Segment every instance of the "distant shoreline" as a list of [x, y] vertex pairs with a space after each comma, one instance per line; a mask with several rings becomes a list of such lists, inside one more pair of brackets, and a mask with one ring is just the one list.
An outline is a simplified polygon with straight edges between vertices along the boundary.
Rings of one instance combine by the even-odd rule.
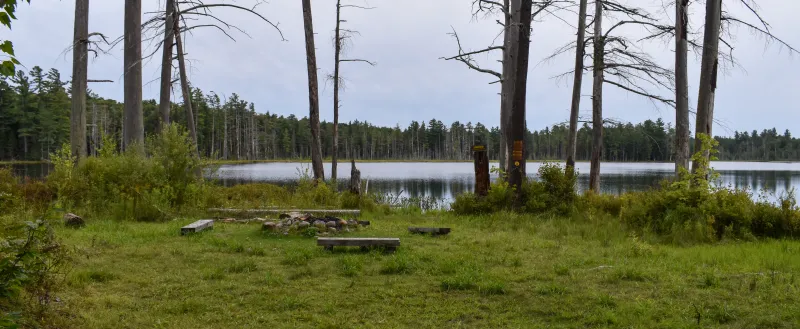
[[[269, 163], [311, 163], [311, 159], [267, 159], [263, 160], [207, 160], [210, 165], [229, 165], [246, 164]], [[392, 159], [376, 159], [372, 160], [363, 159], [355, 161], [358, 163], [472, 163], [472, 160], [453, 160], [431, 159], [408, 160]], [[0, 161], [0, 166], [21, 165], [27, 165], [50, 164], [50, 161], [23, 160], [15, 161]], [[788, 161], [784, 160], [780, 161], [746, 160], [717, 160], [712, 162], [713, 163], [743, 162], [764, 163], [799, 163], [800, 160], [794, 161]], [[601, 163], [639, 163], [662, 164], [673, 164], [673, 162], [649, 161], [632, 161], [628, 162], [616, 161], [605, 161]], [[551, 162], [562, 163], [566, 160], [550, 159], [538, 159], [534, 160], [527, 160], [528, 163], [546, 163]], [[342, 164], [350, 163], [350, 159], [342, 159], [337, 163]], [[580, 160], [575, 163], [588, 163], [591, 161], [585, 160]], [[322, 163], [331, 163], [331, 159], [324, 159]], [[497, 162], [497, 159], [493, 159], [489, 162]]]

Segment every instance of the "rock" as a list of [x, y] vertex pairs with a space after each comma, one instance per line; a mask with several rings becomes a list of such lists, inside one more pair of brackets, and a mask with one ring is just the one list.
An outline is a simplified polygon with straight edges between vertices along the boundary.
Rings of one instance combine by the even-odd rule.
[[326, 227], [326, 223], [325, 222], [320, 220], [317, 220], [313, 222], [313, 225], [316, 227], [321, 228], [321, 229]]
[[337, 229], [333, 227], [329, 227], [331, 228], [328, 228], [328, 230], [331, 234], [335, 234], [337, 231]]
[[358, 226], [358, 222], [355, 220], [352, 219], [347, 221], [348, 226], [354, 226], [352, 227]]
[[292, 217], [288, 214], [280, 214], [279, 217], [279, 219], [285, 219], [290, 218]]
[[303, 230], [309, 227], [310, 227], [310, 223], [309, 223], [306, 221], [300, 221], [298, 224], [299, 229]]
[[262, 230], [269, 231], [276, 231], [276, 226], [278, 225], [274, 222], [264, 222], [262, 225]]
[[337, 226], [342, 227], [346, 226], [348, 225], [347, 221], [346, 221], [342, 219], [340, 219], [337, 224]]
[[334, 221], [330, 221], [325, 223], [326, 226], [332, 228], [336, 226], [338, 224]]
[[75, 228], [77, 228], [85, 226], [85, 224], [84, 220], [80, 217], [72, 213], [68, 213], [63, 216], [65, 226]]

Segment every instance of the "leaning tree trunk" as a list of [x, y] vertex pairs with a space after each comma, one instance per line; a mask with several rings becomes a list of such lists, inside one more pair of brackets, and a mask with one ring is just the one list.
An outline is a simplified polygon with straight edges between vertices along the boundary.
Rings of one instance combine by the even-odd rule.
[[312, 16], [310, 0], [302, 0], [306, 48], [308, 75], [309, 103], [310, 109], [309, 117], [311, 133], [311, 149], [312, 167], [315, 181], [324, 181], [324, 171], [322, 162], [319, 114], [318, 86], [317, 71]]
[[676, 39], [676, 57], [675, 70], [676, 92], [676, 126], [675, 149], [675, 169], [676, 175], [679, 174], [682, 168], [688, 169], [690, 154], [689, 141], [690, 137], [689, 116], [688, 79], [688, 39], [687, 35], [688, 23], [688, 8], [689, 0], [676, 0], [676, 25], [675, 29]]
[[340, 29], [340, 24], [341, 0], [337, 0], [336, 7], [336, 14], [335, 37], [334, 41], [335, 53], [333, 85], [334, 92], [333, 97], [333, 109], [334, 113], [333, 124], [332, 161], [331, 178], [335, 183], [337, 179], [338, 143], [338, 134], [339, 100], [339, 73], [341, 48]]
[[194, 145], [193, 149], [197, 155], [198, 152], [198, 141], [196, 131], [195, 121], [191, 101], [190, 89], [187, 76], [182, 41], [180, 33], [180, 27], [178, 14], [175, 12], [174, 23], [174, 32], [179, 68], [180, 78], [181, 82], [182, 96], [184, 100], [184, 106], [186, 111], [187, 121], [187, 128]]
[[72, 96], [71, 124], [70, 137], [72, 155], [79, 159], [85, 158], [87, 154], [86, 139], [86, 106], [88, 59], [88, 22], [89, 0], [75, 0], [75, 7], [74, 35], [73, 48]]
[[[713, 116], [718, 66], [719, 37], [721, 22], [721, 14], [722, 0], [706, 0], [706, 12], [704, 38], [701, 66], [700, 82], [696, 120], [695, 152], [702, 150], [702, 140], [699, 138], [701, 134], [711, 137], [712, 133]], [[695, 172], [705, 168], [700, 168], [703, 164], [694, 161], [692, 170]], [[703, 155], [707, 160], [710, 153], [706, 152]]]
[[160, 87], [160, 95], [159, 110], [161, 117], [161, 122], [162, 128], [166, 127], [170, 122], [171, 98], [172, 76], [172, 65], [174, 34], [174, 11], [175, 7], [174, 0], [166, 0], [166, 10], [164, 35]]
[[512, 66], [514, 71], [512, 75], [503, 77], [510, 83], [514, 85], [512, 93], [508, 94], [510, 104], [507, 124], [509, 133], [506, 145], [507, 150], [511, 150], [511, 157], [508, 161], [508, 179], [510, 186], [516, 188], [515, 208], [521, 205], [522, 185], [525, 175], [525, 164], [526, 160], [524, 143], [526, 128], [526, 92], [530, 42], [530, 35], [532, 2], [528, 0], [512, 0], [510, 5], [511, 11], [511, 26], [508, 31], [510, 44], [505, 60]]
[[596, 1], [594, 21], [594, 34], [593, 77], [592, 110], [593, 114], [592, 119], [592, 149], [590, 175], [590, 190], [596, 193], [600, 192], [600, 161], [602, 156], [603, 146], [603, 121], [602, 108], [603, 104], [602, 99], [604, 75], [604, 41], [602, 27], [602, 1]]
[[137, 144], [141, 145], [144, 141], [144, 129], [142, 99], [142, 38], [141, 21], [142, 5], [141, 0], [125, 0], [124, 39], [124, 128], [123, 140], [124, 142], [123, 148], [127, 148], [132, 145]]
[[580, 107], [582, 83], [584, 66], [585, 44], [586, 12], [587, 12], [588, 0], [580, 0], [578, 28], [576, 43], [576, 53], [574, 79], [573, 90], [570, 114], [570, 118], [567, 150], [566, 171], [568, 175], [574, 175], [574, 170], [576, 154], [578, 121]]

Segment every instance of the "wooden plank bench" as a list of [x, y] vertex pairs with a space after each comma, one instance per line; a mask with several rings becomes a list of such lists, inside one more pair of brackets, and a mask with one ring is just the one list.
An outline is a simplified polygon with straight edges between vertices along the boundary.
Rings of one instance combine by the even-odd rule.
[[325, 247], [326, 250], [333, 250], [333, 247], [338, 246], [355, 246], [364, 248], [373, 247], [385, 247], [387, 252], [394, 252], [400, 244], [400, 238], [339, 238], [317, 237], [317, 245]]
[[451, 229], [452, 228], [445, 228], [423, 227], [410, 227], [409, 226], [408, 231], [413, 234], [423, 234], [428, 233], [435, 236], [436, 235], [446, 235], [450, 233]]
[[181, 235], [185, 235], [191, 233], [195, 233], [200, 232], [207, 229], [213, 229], [213, 225], [214, 221], [210, 219], [203, 220], [199, 220], [185, 226], [181, 227]]

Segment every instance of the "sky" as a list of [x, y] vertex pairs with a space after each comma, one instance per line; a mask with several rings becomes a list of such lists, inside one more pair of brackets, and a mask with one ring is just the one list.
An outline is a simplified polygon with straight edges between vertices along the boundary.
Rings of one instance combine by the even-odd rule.
[[[406, 127], [412, 120], [425, 121], [435, 118], [447, 124], [456, 121], [496, 126], [499, 121], [499, 84], [491, 84], [495, 77], [468, 69], [463, 63], [441, 59], [458, 53], [455, 41], [448, 33], [456, 30], [466, 51], [481, 49], [491, 44], [501, 29], [493, 17], [473, 17], [471, 0], [342, 0], [344, 4], [367, 5], [375, 9], [344, 8], [342, 14], [343, 28], [359, 31], [345, 57], [376, 61], [376, 66], [353, 62], [343, 63], [341, 69], [347, 88], [341, 94], [340, 121], [365, 120], [377, 125]], [[189, 77], [194, 87], [228, 97], [233, 93], [255, 104], [256, 111], [299, 116], [308, 116], [307, 74], [301, 0], [271, 0], [256, 7], [256, 11], [278, 25], [285, 39], [272, 27], [250, 14], [230, 9], [215, 9], [214, 14], [247, 32], [230, 31], [234, 41], [215, 29], [196, 29], [185, 41], [190, 67]], [[800, 135], [800, 104], [796, 97], [800, 90], [800, 56], [742, 28], [733, 28], [731, 40], [739, 65], [725, 70], [720, 77], [715, 108], [715, 135], [732, 135], [734, 131], [749, 131], [775, 127], [780, 132], [786, 129]], [[542, 61], [561, 45], [574, 40], [574, 14], [562, 13], [563, 21], [554, 17], [544, 17], [533, 26], [527, 94], [527, 124], [530, 130], [568, 121], [572, 79], [553, 79], [557, 75], [572, 69], [575, 54], [569, 53], [548, 61]], [[72, 41], [74, 1], [36, 0], [20, 6], [12, 31], [3, 30], [0, 39], [11, 39], [26, 71], [35, 66], [58, 69], [67, 81], [71, 71], [71, 54], [65, 51]], [[322, 120], [332, 121], [332, 87], [324, 78], [333, 71], [333, 31], [335, 24], [335, 0], [312, 0], [313, 18], [320, 82], [320, 107]], [[675, 111], [606, 84], [604, 88], [604, 116], [618, 121], [635, 122], [662, 117], [667, 122], [674, 122]], [[123, 100], [123, 59], [121, 45], [89, 62], [89, 79], [113, 79], [114, 83], [90, 84], [90, 88], [102, 97]], [[800, 29], [795, 15], [800, 9], [800, 0], [759, 0], [761, 14], [771, 23], [772, 32], [790, 44], [800, 47]], [[112, 39], [122, 35], [124, 0], [92, 0], [90, 6], [90, 32], [100, 32]], [[161, 52], [146, 62], [143, 69], [144, 99], [157, 99]], [[641, 46], [661, 64], [671, 69], [674, 65], [673, 41], [655, 41]], [[700, 54], [690, 54], [690, 105], [696, 107]], [[591, 76], [586, 74], [584, 80], [581, 117], [591, 118]], [[703, 2], [692, 1], [691, 30], [702, 32]], [[725, 11], [752, 22], [754, 18], [735, 0], [726, 0]], [[483, 67], [500, 71], [499, 53], [474, 56]], [[164, 0], [143, 0], [144, 21], [161, 6]], [[661, 0], [626, 0], [657, 12]], [[255, 0], [238, 0], [234, 3], [250, 8]], [[145, 44], [143, 54], [153, 49], [154, 44]], [[633, 37], [636, 32], [622, 31]], [[667, 97], [668, 91], [656, 91]]]

